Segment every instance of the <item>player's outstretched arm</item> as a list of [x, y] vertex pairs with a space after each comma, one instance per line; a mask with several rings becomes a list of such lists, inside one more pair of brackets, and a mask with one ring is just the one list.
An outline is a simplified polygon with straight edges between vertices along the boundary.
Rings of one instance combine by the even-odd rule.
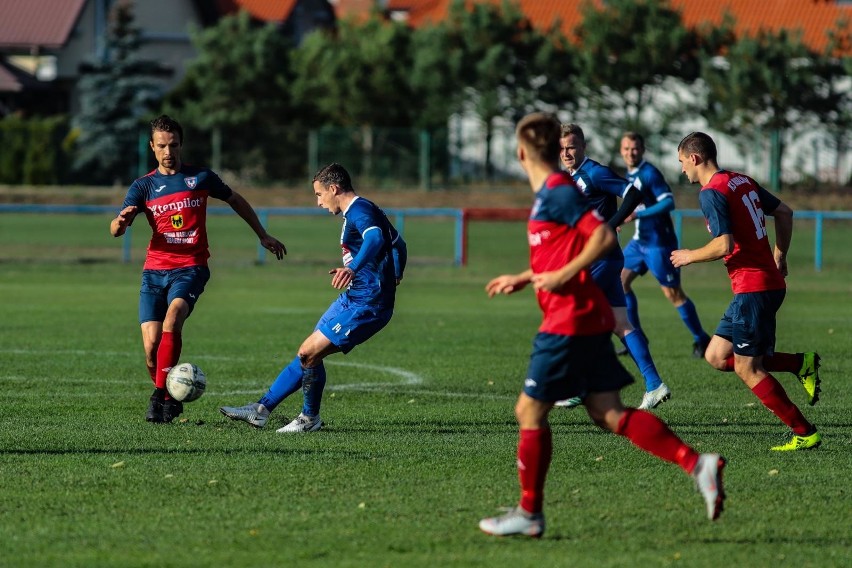
[[628, 216], [632, 214], [636, 208], [642, 201], [642, 192], [632, 184], [624, 196], [620, 207], [608, 222], [613, 229], [617, 229], [620, 225], [624, 223]]
[[127, 206], [120, 211], [117, 217], [112, 220], [110, 226], [110, 232], [113, 237], [121, 236], [125, 233], [127, 228], [131, 225], [138, 211], [137, 206]]
[[730, 254], [733, 250], [734, 245], [733, 236], [730, 234], [723, 234], [711, 240], [708, 244], [701, 248], [692, 250], [688, 249], [680, 249], [672, 252], [670, 259], [674, 267], [682, 267], [693, 263], [714, 261]]
[[226, 201], [231, 207], [252, 229], [258, 237], [263, 247], [273, 253], [279, 261], [287, 253], [285, 245], [270, 235], [262, 225], [254, 210], [245, 198], [235, 191]]
[[505, 274], [497, 277], [488, 282], [485, 289], [489, 297], [493, 297], [498, 294], [511, 294], [522, 290], [531, 280], [533, 276], [532, 268], [518, 274]]

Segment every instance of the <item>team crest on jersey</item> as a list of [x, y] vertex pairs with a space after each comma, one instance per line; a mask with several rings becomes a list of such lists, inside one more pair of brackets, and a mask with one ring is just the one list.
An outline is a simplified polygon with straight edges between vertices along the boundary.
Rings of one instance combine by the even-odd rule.
[[197, 176], [192, 176], [194, 177], [188, 177], [184, 180], [186, 185], [189, 189], [193, 189], [196, 187], [197, 183]]
[[174, 214], [170, 216], [171, 225], [175, 229], [181, 229], [184, 224], [184, 220], [182, 215], [179, 212], [178, 214]]

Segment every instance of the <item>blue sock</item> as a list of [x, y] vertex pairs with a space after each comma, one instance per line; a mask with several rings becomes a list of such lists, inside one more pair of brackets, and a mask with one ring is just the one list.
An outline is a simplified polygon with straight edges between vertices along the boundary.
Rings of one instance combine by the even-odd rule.
[[308, 416], [314, 417], [319, 415], [321, 402], [323, 391], [326, 381], [326, 372], [323, 364], [321, 361], [318, 366], [310, 368], [303, 368], [303, 377], [302, 384], [304, 399], [302, 413]]
[[303, 371], [298, 355], [289, 365], [282, 370], [267, 392], [258, 402], [262, 404], [271, 411], [288, 396], [296, 391], [301, 387], [302, 383]]
[[700, 343], [704, 343], [708, 342], [710, 338], [704, 331], [701, 325], [697, 311], [693, 303], [689, 298], [686, 302], [677, 308], [681, 318], [686, 326], [692, 334], [695, 341]]
[[637, 331], [641, 331], [641, 327], [638, 310], [638, 300], [634, 292], [632, 291], [625, 293], [627, 314], [628, 320], [632, 326]]
[[646, 391], [650, 391], [659, 387], [662, 382], [651, 356], [647, 341], [641, 332], [634, 331], [624, 336], [623, 341], [640, 370], [644, 378], [645, 382]]

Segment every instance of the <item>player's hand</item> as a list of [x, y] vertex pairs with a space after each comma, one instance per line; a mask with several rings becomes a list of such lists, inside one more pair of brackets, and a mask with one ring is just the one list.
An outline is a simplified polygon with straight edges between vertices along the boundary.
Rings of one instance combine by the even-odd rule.
[[278, 260], [282, 260], [283, 256], [287, 254], [286, 248], [283, 243], [271, 236], [267, 235], [261, 239], [261, 243], [264, 248], [274, 254]]
[[543, 290], [549, 292], [555, 292], [561, 289], [567, 281], [564, 279], [564, 275], [559, 272], [553, 271], [536, 274], [532, 276], [532, 283], [535, 290]]
[[489, 298], [499, 294], [504, 294], [508, 295], [521, 290], [525, 287], [528, 282], [520, 278], [516, 275], [502, 275], [493, 279], [487, 284], [485, 288]]
[[788, 276], [788, 268], [786, 255], [776, 251], [774, 256], [775, 256], [776, 265], [781, 273], [785, 278]]
[[120, 211], [117, 217], [119, 227], [123, 229], [131, 225], [135, 217], [138, 212], [138, 207], [132, 205], [126, 207]]
[[672, 265], [676, 268], [689, 265], [692, 262], [690, 256], [691, 251], [687, 249], [678, 249], [680, 250], [675, 250], [671, 253], [670, 258]]
[[329, 272], [332, 276], [332, 286], [336, 289], [344, 289], [349, 286], [353, 279], [355, 274], [353, 270], [347, 267], [343, 267], [330, 270]]

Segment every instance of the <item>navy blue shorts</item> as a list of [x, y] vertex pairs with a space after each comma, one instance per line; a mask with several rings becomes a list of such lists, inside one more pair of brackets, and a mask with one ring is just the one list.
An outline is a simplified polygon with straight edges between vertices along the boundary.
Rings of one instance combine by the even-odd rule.
[[661, 286], [676, 288], [680, 286], [680, 269], [673, 266], [670, 258], [674, 247], [651, 247], [641, 244], [639, 240], [633, 238], [624, 249], [624, 268], [644, 276], [649, 270]]
[[189, 305], [189, 313], [191, 313], [197, 300], [203, 292], [210, 277], [210, 270], [205, 266], [196, 266], [185, 268], [166, 270], [143, 270], [139, 306], [139, 324], [151, 321], [163, 322], [169, 306], [174, 299], [182, 297]]
[[535, 336], [523, 392], [534, 399], [549, 402], [554, 402], [589, 392], [606, 392], [617, 391], [633, 382], [633, 377], [620, 363], [614, 349], [610, 332], [592, 336], [567, 336], [540, 332]]
[[786, 294], [786, 289], [736, 294], [723, 316], [714, 333], [733, 343], [734, 354], [752, 357], [770, 355], [774, 353], [776, 337], [776, 314], [783, 302]]
[[386, 326], [393, 314], [393, 308], [382, 308], [353, 303], [342, 293], [329, 307], [326, 312], [322, 315], [315, 328], [319, 331], [344, 353], [348, 353], [356, 346], [364, 342]]
[[624, 264], [622, 259], [607, 259], [609, 258], [594, 262], [591, 267], [591, 275], [596, 285], [602, 290], [608, 301], [611, 307], [626, 307], [626, 299], [621, 280], [621, 272]]

